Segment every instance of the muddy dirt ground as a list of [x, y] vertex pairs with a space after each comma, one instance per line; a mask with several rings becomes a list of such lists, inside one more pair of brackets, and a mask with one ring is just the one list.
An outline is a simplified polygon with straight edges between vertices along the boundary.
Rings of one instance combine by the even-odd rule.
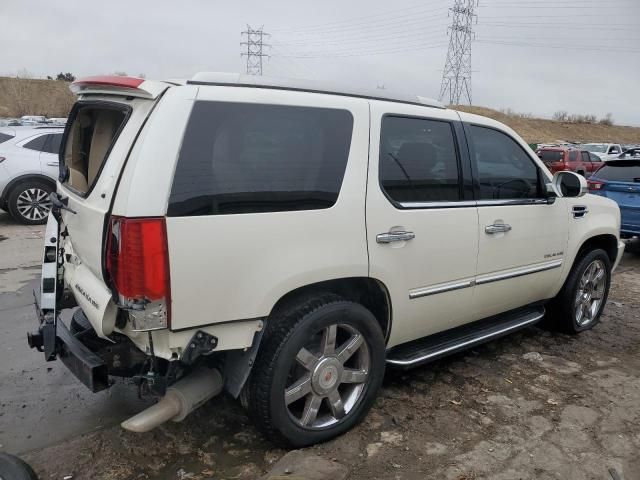
[[[627, 253], [615, 274], [610, 299], [599, 326], [576, 337], [531, 328], [469, 351], [408, 372], [388, 371], [378, 402], [362, 424], [341, 438], [306, 450], [349, 467], [350, 479], [609, 479], [640, 480], [640, 257]], [[43, 479], [176, 479], [257, 479], [286, 452], [275, 448], [257, 433], [238, 404], [227, 397], [216, 398], [179, 424], [169, 424], [147, 434], [131, 434], [116, 425], [123, 417], [125, 384], [92, 406], [88, 394], [77, 391], [60, 396], [55, 387], [57, 381], [69, 391], [74, 379], [60, 367], [56, 368], [56, 381], [48, 381], [46, 387], [34, 384], [30, 394], [35, 404], [46, 394], [55, 399], [57, 407], [44, 411], [20, 406], [24, 397], [12, 395], [25, 375], [18, 370], [8, 373], [4, 363], [0, 370], [0, 449], [19, 453], [33, 465]], [[10, 301], [20, 303], [20, 314], [32, 325], [20, 302], [33, 278], [17, 268], [14, 273], [0, 271], [4, 291], [0, 297], [0, 325], [2, 336], [22, 334], [28, 327], [9, 323]], [[31, 359], [36, 382], [45, 376], [47, 366], [23, 344], [15, 344], [12, 352]], [[51, 431], [67, 423], [74, 425], [62, 434]], [[0, 355], [7, 359], [5, 342], [0, 349]], [[13, 274], [21, 277], [21, 281], [10, 281]]]

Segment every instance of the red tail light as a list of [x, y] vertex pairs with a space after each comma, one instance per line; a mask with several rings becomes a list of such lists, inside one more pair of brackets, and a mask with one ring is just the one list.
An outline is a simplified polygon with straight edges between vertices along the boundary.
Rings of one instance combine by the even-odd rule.
[[603, 182], [598, 181], [594, 180], [588, 180], [588, 186], [589, 190], [596, 191], [600, 190], [604, 187], [605, 183]]
[[112, 216], [110, 220], [106, 253], [106, 270], [117, 293], [121, 304], [131, 310], [130, 319], [134, 314], [134, 330], [149, 330], [159, 328], [166, 328], [169, 324], [170, 288], [168, 251], [165, 218], [129, 218]]

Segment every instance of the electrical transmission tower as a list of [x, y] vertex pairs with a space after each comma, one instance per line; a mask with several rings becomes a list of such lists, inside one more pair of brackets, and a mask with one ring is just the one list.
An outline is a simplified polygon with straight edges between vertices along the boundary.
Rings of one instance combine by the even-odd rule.
[[450, 11], [452, 15], [452, 23], [449, 29], [450, 40], [442, 80], [439, 98], [449, 104], [456, 105], [466, 101], [470, 106], [472, 102], [471, 75], [471, 44], [473, 36], [472, 25], [475, 17], [474, 10], [477, 5], [477, 0], [454, 0], [454, 4]]
[[246, 52], [241, 53], [241, 56], [246, 57], [246, 73], [250, 75], [262, 75], [263, 63], [263, 57], [268, 57], [268, 54], [263, 53], [263, 48], [271, 46], [263, 42], [264, 38], [270, 35], [267, 33], [263, 32], [263, 26], [258, 29], [253, 29], [247, 24], [247, 30], [242, 32], [242, 37], [247, 39], [241, 43], [241, 46], [246, 46]]

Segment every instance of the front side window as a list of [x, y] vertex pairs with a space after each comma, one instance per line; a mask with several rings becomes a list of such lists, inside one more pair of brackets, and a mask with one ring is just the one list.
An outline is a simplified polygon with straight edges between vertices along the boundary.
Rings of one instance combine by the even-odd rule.
[[475, 162], [479, 186], [479, 200], [509, 199], [525, 199], [540, 198], [539, 177], [538, 169], [535, 163], [518, 143], [508, 135], [495, 129], [477, 126], [471, 126], [469, 130], [472, 149], [472, 158]]
[[381, 187], [392, 200], [400, 203], [421, 202], [456, 201], [461, 200], [457, 154], [452, 126], [449, 122], [405, 117], [388, 116], [383, 119], [382, 125], [379, 164], [379, 176]]
[[171, 216], [186, 216], [257, 213], [331, 208], [337, 201], [345, 172], [350, 148], [353, 125], [353, 116], [347, 110], [270, 105], [200, 101], [195, 103], [183, 140], [172, 187], [167, 214]]
[[589, 157], [591, 161], [591, 162], [595, 162], [597, 163], [602, 162], [601, 158], [598, 156], [590, 152], [589, 153]]

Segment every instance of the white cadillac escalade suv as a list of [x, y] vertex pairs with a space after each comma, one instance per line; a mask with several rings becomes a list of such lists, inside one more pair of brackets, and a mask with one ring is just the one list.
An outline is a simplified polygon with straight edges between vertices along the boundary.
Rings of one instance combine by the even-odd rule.
[[337, 436], [361, 421], [375, 400], [386, 366], [407, 369], [545, 320], [551, 326], [573, 334], [595, 326], [607, 299], [611, 275], [623, 252], [618, 206], [608, 199], [586, 194], [586, 180], [568, 171], [552, 175], [517, 134], [497, 121], [448, 109], [423, 97], [388, 97], [386, 92], [351, 92], [257, 77], [204, 73], [182, 82], [156, 82], [126, 77], [93, 77], [74, 82], [71, 89], [79, 96], [67, 123], [60, 155], [60, 175], [47, 227], [38, 310], [40, 326], [28, 339], [50, 361], [58, 358], [93, 391], [109, 388], [110, 376], [132, 377], [141, 389], [160, 396], [159, 402], [123, 423], [126, 429], [145, 432], [168, 420], [181, 421], [189, 412], [223, 390], [242, 401], [258, 428], [275, 442], [291, 446], [305, 446]]

